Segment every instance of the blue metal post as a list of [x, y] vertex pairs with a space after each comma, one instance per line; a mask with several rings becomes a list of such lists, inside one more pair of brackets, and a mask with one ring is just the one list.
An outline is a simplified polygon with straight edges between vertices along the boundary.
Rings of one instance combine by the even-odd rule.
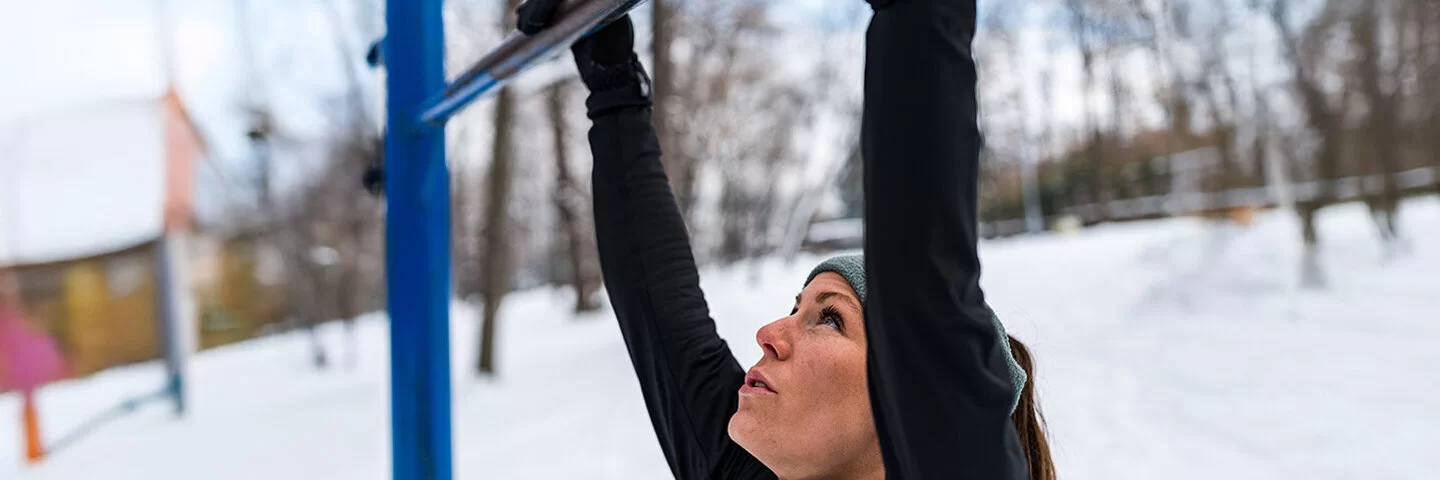
[[394, 480], [450, 480], [452, 476], [449, 323], [450, 272], [449, 267], [449, 181], [446, 167], [443, 129], [418, 125], [414, 119], [422, 101], [445, 88], [443, 60], [443, 29], [441, 11], [443, 0], [387, 0], [385, 57], [388, 74], [387, 97], [387, 139], [385, 149], [387, 282], [391, 340], [392, 464]]

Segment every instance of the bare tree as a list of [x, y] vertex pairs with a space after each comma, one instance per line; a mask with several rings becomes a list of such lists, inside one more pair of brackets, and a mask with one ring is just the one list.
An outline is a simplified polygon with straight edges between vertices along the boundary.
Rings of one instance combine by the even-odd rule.
[[1378, 192], [1365, 192], [1365, 201], [1382, 238], [1388, 244], [1398, 240], [1397, 213], [1400, 195], [1393, 175], [1399, 171], [1401, 131], [1398, 89], [1398, 72], [1393, 67], [1388, 69], [1380, 65], [1384, 56], [1381, 24], [1382, 16], [1386, 15], [1390, 1], [1372, 2], [1369, 8], [1359, 10], [1351, 24], [1351, 38], [1358, 50], [1357, 67], [1354, 72], [1359, 78], [1360, 89], [1368, 107], [1365, 132], [1370, 148], [1364, 150], [1374, 167], [1371, 173], [1378, 174], [1381, 187]]
[[795, 133], [809, 120], [808, 107], [810, 100], [808, 93], [798, 88], [775, 87], [767, 89], [754, 89], [755, 95], [740, 94], [731, 104], [749, 105], [749, 110], [757, 113], [769, 108], [771, 115], [738, 115], [746, 124], [734, 140], [716, 159], [722, 167], [724, 184], [719, 207], [724, 213], [718, 257], [723, 262], [732, 262], [766, 253], [774, 246], [773, 232], [783, 229], [785, 216], [778, 215], [780, 202], [775, 180], [781, 169], [798, 161], [794, 138]]
[[[1035, 118], [1028, 114], [1027, 85], [1014, 80], [1031, 74], [1022, 68], [1026, 63], [1017, 48], [1023, 5], [1007, 4], [989, 9], [980, 19], [975, 51], [977, 64], [986, 73], [979, 78], [980, 131], [986, 132], [981, 167], [981, 184], [980, 203], [983, 234], [988, 236], [1021, 233], [1016, 227], [1003, 228], [997, 221], [1025, 218], [1025, 230], [1036, 232], [1043, 229], [1043, 215], [1039, 203], [1036, 156], [1045, 149], [1034, 147], [1045, 140], [1029, 125]], [[1123, 115], [1120, 111], [1128, 107], [1126, 87], [1119, 81], [1111, 85], [1113, 114], [1118, 118]], [[1112, 64], [1112, 75], [1119, 76], [1118, 64]]]
[[[1112, 218], [1109, 203], [1117, 198], [1116, 191], [1115, 173], [1109, 164], [1123, 142], [1122, 122], [1127, 113], [1128, 89], [1119, 70], [1127, 54], [1137, 47], [1156, 43], [1143, 29], [1144, 19], [1134, 8], [1134, 2], [1129, 0], [1065, 0], [1071, 32], [1081, 57], [1083, 71], [1084, 127], [1087, 137], [1084, 144], [1083, 155], [1088, 166], [1088, 201], [1097, 207], [1089, 221], [1103, 221]], [[1112, 121], [1108, 131], [1099, 118], [1101, 107], [1094, 104], [1093, 97], [1100, 91], [1098, 70], [1107, 64], [1112, 71], [1104, 79], [1111, 96]]]
[[652, 77], [653, 121], [662, 151], [662, 162], [667, 173], [680, 211], [685, 218], [691, 218], [694, 202], [694, 192], [697, 164], [679, 145], [676, 112], [682, 111], [680, 93], [677, 89], [676, 66], [672, 52], [677, 36], [676, 31], [684, 3], [680, 0], [653, 0], [651, 20]]
[[1238, 137], [1241, 118], [1240, 92], [1237, 83], [1233, 65], [1224, 46], [1225, 35], [1233, 29], [1230, 8], [1223, 2], [1213, 7], [1217, 9], [1218, 19], [1202, 37], [1207, 44], [1201, 47], [1202, 76], [1193, 80], [1192, 86], [1200, 104], [1204, 105], [1209, 117], [1210, 135], [1219, 158], [1216, 175], [1212, 178], [1213, 184], [1212, 190], [1227, 195], [1233, 189], [1245, 186], [1246, 168]]
[[[1440, 178], [1440, 106], [1440, 64], [1440, 2], [1433, 0], [1413, 0], [1413, 13], [1410, 17], [1414, 23], [1414, 29], [1417, 40], [1416, 67], [1422, 105], [1428, 106], [1422, 113], [1422, 127], [1423, 137], [1427, 139], [1424, 146], [1424, 150], [1435, 175]], [[1435, 182], [1435, 192], [1440, 195], [1440, 179]]]
[[1108, 186], [1103, 179], [1105, 153], [1102, 146], [1103, 136], [1101, 127], [1090, 99], [1096, 88], [1096, 64], [1101, 53], [1100, 36], [1095, 31], [1097, 13], [1091, 12], [1093, 8], [1091, 0], [1065, 0], [1071, 16], [1071, 25], [1075, 43], [1080, 51], [1084, 78], [1082, 96], [1083, 100], [1084, 127], [1088, 135], [1085, 148], [1085, 157], [1090, 169], [1089, 196], [1083, 200], [1103, 206], [1096, 221], [1108, 218], [1108, 210], [1103, 207], [1108, 204], [1109, 196], [1106, 190]]
[[1171, 154], [1177, 137], [1186, 137], [1190, 135], [1188, 102], [1182, 90], [1180, 76], [1177, 69], [1170, 65], [1174, 41], [1169, 33], [1175, 29], [1166, 22], [1177, 19], [1169, 14], [1171, 10], [1171, 0], [1158, 0], [1154, 2], [1143, 0], [1130, 0], [1130, 7], [1138, 18], [1138, 28], [1148, 30], [1144, 36], [1150, 40], [1144, 43], [1149, 51], [1158, 73], [1161, 86], [1156, 93], [1159, 103], [1164, 110], [1168, 130], [1166, 152]]
[[377, 99], [372, 95], [367, 95], [366, 82], [362, 77], [364, 55], [369, 39], [377, 35], [379, 19], [376, 2], [368, 0], [350, 3], [356, 9], [348, 23], [333, 0], [329, 3], [338, 63], [343, 72], [346, 83], [335, 120], [338, 124], [328, 143], [328, 171], [323, 174], [322, 181], [328, 184], [326, 207], [329, 211], [328, 248], [335, 253], [334, 264], [328, 268], [334, 313], [345, 327], [347, 343], [346, 364], [354, 367], [360, 350], [355, 330], [355, 318], [367, 309], [379, 307], [374, 302], [382, 280], [383, 267], [376, 262], [381, 252], [380, 237], [383, 229], [378, 201], [364, 191], [362, 184], [354, 179], [368, 166], [380, 164], [383, 156], [383, 138], [379, 123]]
[[1306, 28], [1303, 38], [1290, 24], [1290, 0], [1271, 0], [1266, 12], [1279, 34], [1285, 58], [1291, 71], [1292, 83], [1306, 117], [1308, 135], [1319, 142], [1312, 157], [1317, 174], [1319, 189], [1314, 195], [1296, 202], [1296, 209], [1301, 221], [1302, 236], [1305, 246], [1301, 277], [1302, 285], [1312, 288], [1322, 287], [1326, 283], [1319, 262], [1319, 237], [1315, 222], [1315, 215], [1323, 206], [1337, 198], [1333, 181], [1339, 177], [1344, 135], [1341, 108], [1331, 102], [1321, 84], [1319, 69], [1320, 56], [1327, 54], [1326, 44], [1330, 31], [1339, 21], [1335, 0], [1327, 0], [1325, 11]]
[[556, 174], [553, 198], [558, 213], [562, 236], [568, 245], [567, 252], [570, 262], [571, 282], [576, 294], [575, 312], [586, 312], [600, 308], [596, 295], [600, 282], [597, 255], [591, 240], [593, 236], [587, 226], [588, 211], [587, 206], [588, 198], [571, 173], [567, 148], [567, 140], [570, 134], [566, 114], [568, 110], [566, 99], [571, 83], [567, 78], [548, 87], [547, 103], [553, 138]]
[[303, 328], [307, 331], [310, 342], [312, 363], [317, 368], [326, 368], [329, 364], [329, 355], [318, 335], [317, 326], [324, 321], [325, 313], [318, 294], [323, 291], [321, 272], [310, 254], [314, 242], [312, 228], [315, 211], [307, 212], [305, 201], [301, 200], [299, 208], [283, 209], [273, 197], [269, 184], [270, 157], [272, 153], [267, 139], [252, 137], [252, 151], [260, 160], [261, 168], [268, 172], [260, 177], [265, 184], [261, 212], [262, 223], [268, 228], [274, 228], [269, 240], [283, 261], [285, 274], [286, 298], [292, 325]]
[[[683, 25], [684, 35], [672, 39], [689, 53], [682, 59], [674, 59], [674, 86], [667, 109], [687, 114], [670, 118], [672, 146], [664, 155], [683, 157], [681, 171], [669, 171], [672, 180], [681, 176], [679, 189], [692, 188], [692, 200], [686, 213], [692, 223], [699, 216], [694, 187], [701, 172], [714, 172], [720, 176], [719, 206], [723, 213], [720, 225], [708, 228], [691, 224], [702, 259], [707, 247], [726, 245], [726, 229], [734, 231], [748, 214], [759, 212], [752, 220], [768, 225], [777, 218], [779, 197], [765, 191], [774, 186], [773, 175], [763, 187], [745, 187], [754, 172], [774, 172], [794, 161], [792, 133], [806, 126], [805, 107], [810, 101], [809, 93], [791, 87], [776, 72], [775, 59], [764, 52], [769, 42], [777, 39], [775, 26], [768, 19], [768, 4], [760, 0], [746, 0], [735, 2], [695, 2], [673, 12], [674, 25]], [[736, 243], [739, 239], [731, 235], [728, 255], [748, 256], [755, 242], [767, 243], [758, 237]], [[795, 123], [775, 123], [787, 118]], [[804, 99], [795, 98], [805, 92]]]
[[[288, 134], [260, 90], [265, 82], [252, 71], [244, 108], [250, 117], [247, 134], [256, 171], [255, 184], [258, 224], [269, 247], [278, 253], [284, 266], [291, 325], [305, 328], [309, 333], [313, 364], [323, 369], [331, 360], [316, 332], [317, 325], [331, 318], [344, 319], [350, 339], [349, 363], [353, 364], [358, 353], [353, 334], [353, 317], [374, 305], [375, 295], [367, 295], [379, 281], [380, 269], [376, 267], [379, 221], [376, 201], [364, 193], [358, 180], [365, 166], [379, 161], [381, 141], [372, 101], [365, 96], [365, 83], [358, 71], [364, 49], [354, 38], [370, 36], [376, 22], [373, 3], [355, 2], [355, 16], [347, 20], [334, 2], [328, 3], [336, 57], [345, 82], [339, 95], [320, 98], [322, 108], [331, 114], [332, 128], [321, 144], [322, 156], [304, 150], [295, 155], [303, 164], [298, 187], [277, 191], [274, 177], [277, 149], [304, 145]], [[253, 69], [256, 61], [245, 2], [238, 2], [241, 38], [248, 70]]]
[[[494, 375], [495, 371], [495, 339], [499, 313], [503, 299], [510, 289], [512, 269], [508, 237], [511, 223], [508, 208], [512, 183], [512, 165], [514, 161], [514, 125], [517, 114], [516, 95], [512, 87], [505, 87], [496, 96], [491, 162], [487, 178], [486, 201], [484, 211], [485, 242], [482, 259], [484, 280], [482, 288], [483, 314], [476, 367], [477, 373]], [[515, 22], [514, 13], [522, 2], [518, 0], [506, 0], [503, 7], [501, 30], [505, 31]]]

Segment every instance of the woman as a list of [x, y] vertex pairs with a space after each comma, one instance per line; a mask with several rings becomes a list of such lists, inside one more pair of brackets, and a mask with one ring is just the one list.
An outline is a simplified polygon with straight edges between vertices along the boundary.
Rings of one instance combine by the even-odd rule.
[[[1054, 479], [1032, 384], [1025, 380], [1030, 364], [1027, 349], [1003, 333], [979, 291], [975, 227], [979, 134], [976, 127], [974, 66], [968, 51], [975, 22], [974, 0], [870, 0], [875, 10], [868, 33], [862, 144], [865, 161], [866, 256], [831, 259], [815, 269], [805, 283], [790, 314], [762, 328], [755, 336], [765, 355], [748, 373], [736, 362], [710, 319], [685, 229], [662, 166], [650, 114], [650, 84], [633, 50], [633, 26], [624, 17], [572, 48], [582, 79], [591, 92], [586, 104], [592, 127], [594, 215], [603, 276], [663, 451], [676, 478], [975, 479]], [[533, 0], [519, 9], [520, 29], [530, 34], [545, 28], [559, 0]]]

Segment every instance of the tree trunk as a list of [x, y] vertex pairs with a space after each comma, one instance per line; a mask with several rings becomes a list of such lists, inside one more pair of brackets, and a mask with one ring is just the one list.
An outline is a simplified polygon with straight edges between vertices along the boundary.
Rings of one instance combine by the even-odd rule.
[[346, 222], [345, 231], [346, 238], [342, 250], [342, 261], [339, 265], [340, 269], [340, 276], [337, 280], [336, 290], [337, 294], [337, 307], [344, 329], [346, 348], [345, 365], [352, 369], [358, 364], [359, 348], [355, 326], [356, 318], [362, 313], [361, 296], [364, 275], [363, 266], [365, 222], [360, 211], [352, 212], [355, 217]]
[[307, 246], [312, 243], [304, 230], [311, 226], [304, 220], [287, 219], [278, 224], [277, 236], [281, 255], [285, 262], [286, 288], [286, 297], [290, 313], [295, 319], [299, 327], [305, 330], [310, 342], [312, 363], [318, 370], [328, 367], [328, 356], [317, 330], [319, 324], [323, 322], [323, 310], [320, 297], [321, 289], [320, 272], [310, 256]]
[[[1422, 80], [1423, 100], [1430, 105], [1440, 105], [1440, 1], [1432, 0], [1417, 0], [1417, 32], [1420, 46], [1418, 71]], [[1428, 151], [1429, 163], [1435, 175], [1435, 193], [1440, 195], [1440, 108], [1431, 107], [1429, 111], [1428, 126], [1428, 145], [1425, 146]]]
[[306, 222], [284, 217], [277, 208], [271, 185], [271, 150], [267, 135], [270, 130], [267, 115], [262, 111], [257, 114], [250, 138], [251, 153], [257, 164], [256, 193], [263, 221], [275, 229], [268, 239], [278, 251], [284, 263], [285, 288], [284, 295], [289, 318], [287, 328], [304, 329], [310, 341], [312, 364], [318, 369], [324, 369], [328, 364], [326, 352], [316, 330], [316, 325], [320, 322], [318, 309], [316, 305], [313, 264], [305, 253], [306, 241], [301, 237], [303, 230], [309, 226]]
[[[1321, 146], [1316, 155], [1318, 190], [1314, 198], [1298, 200], [1296, 210], [1300, 218], [1305, 251], [1302, 267], [1302, 285], [1308, 288], [1322, 288], [1325, 282], [1320, 270], [1318, 249], [1319, 239], [1314, 217], [1318, 210], [1335, 199], [1334, 182], [1340, 175], [1340, 148], [1344, 133], [1340, 128], [1340, 114], [1330, 104], [1300, 52], [1299, 39], [1288, 23], [1288, 0], [1278, 0], [1270, 6], [1269, 16], [1281, 37], [1285, 55], [1294, 78], [1294, 86], [1300, 98], [1302, 108], [1307, 117], [1307, 125], [1321, 140]], [[1310, 28], [1325, 28], [1313, 24]]]
[[1102, 222], [1109, 219], [1107, 186], [1108, 182], [1106, 178], [1108, 174], [1105, 163], [1106, 149], [1103, 144], [1104, 138], [1097, 121], [1092, 129], [1090, 142], [1087, 148], [1087, 158], [1091, 172], [1089, 187], [1090, 191], [1089, 202], [1093, 207], [1090, 218], [1085, 219], [1090, 222]]
[[356, 356], [353, 329], [355, 318], [358, 314], [354, 306], [354, 298], [358, 289], [357, 280], [354, 270], [355, 266], [348, 252], [340, 258], [344, 259], [334, 267], [338, 270], [335, 274], [334, 287], [335, 295], [334, 300], [336, 304], [334, 308], [344, 329], [345, 347], [344, 365], [348, 368], [353, 368], [356, 363]]
[[1089, 131], [1090, 137], [1086, 150], [1086, 158], [1090, 173], [1088, 185], [1089, 193], [1088, 202], [1094, 207], [1090, 212], [1089, 218], [1084, 219], [1088, 222], [1099, 222], [1108, 219], [1108, 207], [1105, 193], [1106, 181], [1105, 155], [1102, 130], [1091, 100], [1091, 95], [1095, 88], [1094, 53], [1086, 47], [1082, 47], [1084, 78], [1084, 105], [1086, 126]]
[[675, 95], [675, 72], [674, 61], [671, 51], [675, 36], [676, 0], [653, 0], [652, 5], [652, 73], [653, 121], [661, 148], [663, 165], [670, 178], [671, 187], [682, 215], [688, 218], [692, 205], [693, 167], [678, 146], [678, 138], [672, 113], [678, 105]]
[[312, 352], [312, 361], [314, 366], [318, 369], [324, 369], [328, 367], [328, 357], [322, 341], [319, 336], [317, 325], [312, 323], [307, 328], [307, 332], [311, 342]]
[[[1126, 134], [1124, 129], [1125, 119], [1129, 108], [1127, 96], [1128, 92], [1121, 75], [1120, 68], [1113, 62], [1110, 67], [1110, 76], [1111, 110], [1112, 124], [1110, 128], [1112, 133], [1111, 145], [1115, 155], [1124, 155]], [[1121, 169], [1109, 167], [1112, 162], [1124, 162], [1121, 158], [1108, 159], [1102, 158], [1103, 173], [1101, 201], [1108, 218], [1110, 202], [1123, 197], [1122, 188], [1117, 181]]]
[[[498, 92], [496, 100], [493, 144], [490, 169], [488, 173], [484, 222], [485, 239], [481, 258], [483, 280], [481, 290], [483, 309], [476, 368], [478, 375], [495, 374], [494, 350], [499, 311], [504, 297], [509, 292], [510, 268], [508, 203], [510, 195], [514, 148], [513, 127], [516, 109], [515, 91], [507, 87]], [[502, 15], [501, 32], [513, 28], [516, 11], [522, 0], [506, 0]]]
[[1297, 212], [1301, 220], [1302, 233], [1304, 248], [1301, 269], [1301, 286], [1310, 289], [1320, 289], [1326, 287], [1326, 282], [1319, 259], [1319, 239], [1315, 223], [1315, 216], [1321, 203], [1316, 202], [1303, 202], [1297, 205]]
[[301, 252], [303, 242], [292, 240], [284, 246], [287, 253], [285, 257], [290, 266], [287, 270], [287, 290], [292, 315], [296, 316], [300, 325], [306, 332], [310, 343], [312, 365], [318, 369], [328, 368], [328, 354], [319, 336], [318, 327], [322, 320], [322, 314], [319, 302], [318, 274], [309, 257]]
[[1352, 24], [1352, 38], [1360, 52], [1358, 68], [1362, 92], [1370, 109], [1366, 127], [1373, 167], [1370, 171], [1380, 177], [1381, 189], [1376, 192], [1364, 191], [1365, 200], [1383, 242], [1390, 244], [1398, 240], [1398, 232], [1394, 221], [1399, 201], [1399, 192], [1393, 175], [1399, 171], [1397, 144], [1400, 140], [1395, 94], [1386, 92], [1381, 82], [1385, 78], [1397, 78], [1386, 75], [1380, 64], [1381, 31], [1378, 27], [1380, 12], [1365, 11]]
[[1066, 7], [1071, 15], [1070, 24], [1075, 41], [1080, 50], [1083, 74], [1083, 88], [1082, 97], [1084, 128], [1089, 138], [1085, 151], [1085, 165], [1091, 171], [1085, 186], [1089, 191], [1088, 202], [1094, 207], [1089, 212], [1081, 211], [1081, 216], [1087, 223], [1103, 221], [1109, 218], [1106, 171], [1104, 158], [1106, 153], [1102, 145], [1102, 129], [1097, 118], [1096, 106], [1092, 100], [1096, 85], [1096, 61], [1097, 51], [1091, 40], [1091, 21], [1086, 10], [1086, 3], [1082, 0], [1066, 0]]
[[596, 262], [587, 241], [588, 235], [583, 226], [581, 207], [584, 197], [573, 177], [569, 167], [566, 143], [568, 136], [568, 123], [565, 117], [566, 108], [565, 99], [568, 82], [559, 82], [552, 86], [548, 93], [549, 114], [553, 131], [556, 168], [556, 182], [554, 199], [567, 243], [571, 269], [571, 282], [576, 294], [576, 313], [596, 310], [600, 305], [594, 300], [599, 277], [594, 267]]
[[487, 198], [485, 210], [485, 236], [483, 260], [484, 283], [482, 293], [484, 307], [476, 371], [481, 374], [495, 374], [494, 347], [499, 312], [504, 296], [509, 291], [510, 264], [507, 237], [509, 228], [508, 201], [511, 184], [511, 172], [513, 149], [513, 125], [515, 106], [514, 92], [509, 87], [500, 91], [497, 97], [495, 127], [491, 167], [488, 175]]

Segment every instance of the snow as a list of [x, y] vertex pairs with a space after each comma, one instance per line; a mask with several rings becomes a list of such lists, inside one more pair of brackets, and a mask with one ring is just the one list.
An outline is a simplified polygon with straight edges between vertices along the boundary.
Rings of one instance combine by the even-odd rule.
[[[1031, 345], [1039, 363], [1038, 380], [1061, 476], [1066, 479], [1265, 479], [1434, 478], [1428, 452], [1440, 442], [1440, 418], [1433, 399], [1440, 394], [1439, 302], [1440, 236], [1440, 203], [1430, 196], [1406, 202], [1402, 215], [1411, 251], [1387, 260], [1360, 204], [1323, 210], [1320, 223], [1328, 291], [1297, 290], [1300, 252], [1296, 222], [1283, 212], [1265, 213], [1248, 229], [1210, 225], [1192, 218], [1096, 227], [1079, 233], [1005, 239], [983, 244], [986, 292], [1010, 331]], [[309, 368], [305, 336], [280, 335], [202, 353], [193, 359], [193, 415], [174, 421], [163, 404], [149, 407], [99, 429], [38, 468], [20, 467], [18, 414], [0, 413], [0, 478], [28, 479], [381, 479], [389, 477], [386, 324], [376, 313], [357, 321], [359, 356], [355, 369], [318, 372]], [[476, 332], [475, 311], [457, 304], [453, 321], [456, 478], [669, 478], [617, 328], [608, 311], [572, 318], [564, 291], [534, 289], [507, 299], [499, 332], [501, 378], [479, 381], [468, 374]], [[784, 314], [807, 271], [820, 258], [802, 257], [792, 262], [770, 260], [702, 274], [714, 316], [742, 364], [749, 365], [761, 355], [751, 339], [757, 327]], [[53, 385], [40, 392], [42, 423], [52, 440], [121, 399], [159, 387], [161, 366], [149, 363]], [[335, 349], [343, 345], [343, 328], [329, 324], [321, 337]], [[0, 412], [18, 412], [18, 398], [0, 395]]]
[[77, 109], [28, 118], [0, 131], [0, 162], [6, 173], [0, 177], [0, 265], [44, 262], [97, 254], [128, 247], [155, 238], [161, 232], [165, 189], [165, 140], [163, 103], [157, 98], [106, 102]]

